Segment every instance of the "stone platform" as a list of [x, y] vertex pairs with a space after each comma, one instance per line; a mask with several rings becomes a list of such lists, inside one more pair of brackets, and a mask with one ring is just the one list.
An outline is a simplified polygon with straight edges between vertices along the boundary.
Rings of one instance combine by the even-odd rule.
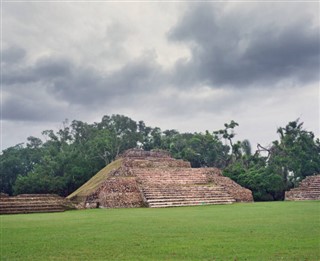
[[298, 187], [290, 190], [285, 193], [285, 200], [320, 200], [320, 175], [316, 175], [314, 176], [309, 176], [302, 180]]
[[4, 194], [0, 194], [0, 214], [14, 214], [31, 213], [54, 212], [61, 212], [70, 209], [74, 208], [73, 204], [64, 198], [57, 195], [51, 194], [23, 194], [16, 196], [10, 197]]
[[[231, 204], [235, 202], [253, 202], [252, 192], [242, 187], [227, 177], [222, 176], [221, 171], [215, 168], [192, 168], [189, 162], [174, 159], [165, 151], [146, 151], [134, 149], [127, 151], [118, 158], [114, 164], [115, 168], [110, 169], [109, 165], [75, 192], [68, 196], [69, 199], [77, 203], [79, 207], [87, 208], [90, 207], [103, 207], [107, 208], [120, 207], [162, 207], [187, 206], [217, 204]], [[99, 180], [99, 184], [93, 184], [93, 180]], [[87, 189], [90, 187], [97, 187], [94, 191]]]

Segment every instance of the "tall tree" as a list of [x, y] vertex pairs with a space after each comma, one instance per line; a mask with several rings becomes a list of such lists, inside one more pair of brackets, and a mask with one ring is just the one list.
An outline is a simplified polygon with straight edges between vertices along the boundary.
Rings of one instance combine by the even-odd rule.
[[278, 128], [277, 132], [280, 137], [280, 141], [274, 141], [272, 146], [270, 149], [270, 157], [268, 161], [270, 168], [281, 176], [286, 184], [288, 189], [297, 184], [303, 179], [308, 176], [320, 173], [320, 142], [318, 137], [317, 139], [312, 132], [303, 129], [303, 122], [300, 123], [298, 118], [298, 120], [290, 122], [283, 128]]

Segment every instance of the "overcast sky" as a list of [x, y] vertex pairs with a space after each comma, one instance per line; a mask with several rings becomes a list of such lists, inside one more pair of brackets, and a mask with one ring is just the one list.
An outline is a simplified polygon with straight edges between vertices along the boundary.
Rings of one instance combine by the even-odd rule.
[[64, 119], [85, 121], [91, 123], [100, 121], [103, 115], [123, 114], [137, 121], [142, 120], [149, 126], [165, 129], [176, 129], [182, 132], [200, 132], [222, 129], [224, 123], [234, 120], [240, 124], [236, 131], [238, 140], [249, 139], [254, 149], [258, 142], [266, 146], [277, 138], [276, 129], [284, 126], [290, 121], [300, 118], [306, 129], [312, 131], [319, 137], [319, 104], [320, 44], [319, 1], [292, 2], [286, 1], [250, 2], [154, 2], [58, 1], [2, 1], [1, 46], [1, 109], [1, 150], [27, 140], [27, 136], [41, 137], [41, 130], [60, 128]]

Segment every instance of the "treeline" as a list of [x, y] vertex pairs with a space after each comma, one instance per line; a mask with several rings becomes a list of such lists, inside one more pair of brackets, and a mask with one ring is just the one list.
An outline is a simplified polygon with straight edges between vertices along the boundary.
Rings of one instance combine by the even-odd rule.
[[26, 193], [56, 193], [63, 196], [70, 194], [89, 179], [98, 171], [127, 149], [139, 147], [145, 150], [162, 149], [169, 151], [174, 158], [183, 159], [191, 162], [192, 167], [217, 167], [223, 169], [223, 174], [231, 178], [243, 186], [253, 191], [255, 200], [279, 200], [283, 199], [285, 191], [297, 185], [304, 177], [320, 173], [320, 140], [311, 132], [303, 129], [303, 124], [298, 120], [291, 122], [286, 126], [278, 129], [279, 140], [273, 141], [269, 147], [258, 146], [253, 153], [249, 140], [235, 141], [234, 129], [239, 125], [233, 121], [225, 124], [223, 129], [211, 132], [199, 133], [180, 133], [175, 130], [167, 130], [163, 131], [159, 128], [146, 126], [143, 121], [137, 122], [123, 115], [103, 116], [101, 122], [90, 124], [75, 120], [70, 123], [66, 120], [59, 131], [47, 130], [42, 132], [42, 139], [35, 137], [28, 137], [26, 144], [21, 144], [5, 149], [0, 156], [1, 170], [0, 179], [2, 192], [12, 195]]

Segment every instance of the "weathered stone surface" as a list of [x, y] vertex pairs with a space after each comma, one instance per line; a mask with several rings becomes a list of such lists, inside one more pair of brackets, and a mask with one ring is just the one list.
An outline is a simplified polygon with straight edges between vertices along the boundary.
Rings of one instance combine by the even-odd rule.
[[170, 158], [157, 158], [137, 159], [128, 158], [124, 160], [124, 164], [129, 168], [191, 168], [191, 164], [188, 162], [181, 160], [177, 160]]
[[91, 195], [87, 198], [87, 202], [93, 203], [96, 202], [97, 207], [113, 208], [130, 207], [140, 207], [143, 205], [143, 201], [141, 193], [137, 183], [136, 178], [124, 177], [112, 177], [107, 179], [104, 183], [95, 193]]
[[218, 169], [212, 169], [212, 170], [208, 172], [208, 180], [223, 187], [237, 202], [253, 202], [253, 198], [251, 190], [245, 188], [241, 186], [229, 178], [222, 175], [220, 170]]
[[309, 176], [302, 180], [298, 187], [290, 190], [285, 193], [285, 200], [320, 200], [320, 175], [316, 175], [314, 176]]
[[171, 156], [169, 152], [163, 150], [159, 150], [145, 151], [141, 149], [131, 149], [122, 153], [119, 157], [122, 158], [144, 158], [142, 159], [151, 158], [171, 158]]
[[75, 208], [73, 204], [68, 200], [57, 195], [53, 194], [22, 194], [17, 196], [11, 197], [1, 197], [0, 206], [0, 214], [14, 214], [27, 213], [48, 212], [59, 212]]
[[220, 170], [213, 168], [201, 168], [195, 169], [191, 167], [190, 163], [182, 160], [178, 160], [171, 158], [168, 152], [160, 151], [153, 151], [149, 152], [141, 150], [136, 149], [127, 151], [121, 155], [121, 165], [117, 168], [111, 170], [105, 180], [94, 192], [89, 194], [78, 206], [88, 208], [104, 207], [102, 208], [137, 207], [145, 206], [154, 207], [183, 206], [210, 204], [229, 204], [235, 202], [252, 202], [253, 200], [251, 191], [242, 187], [228, 178], [223, 176]]

